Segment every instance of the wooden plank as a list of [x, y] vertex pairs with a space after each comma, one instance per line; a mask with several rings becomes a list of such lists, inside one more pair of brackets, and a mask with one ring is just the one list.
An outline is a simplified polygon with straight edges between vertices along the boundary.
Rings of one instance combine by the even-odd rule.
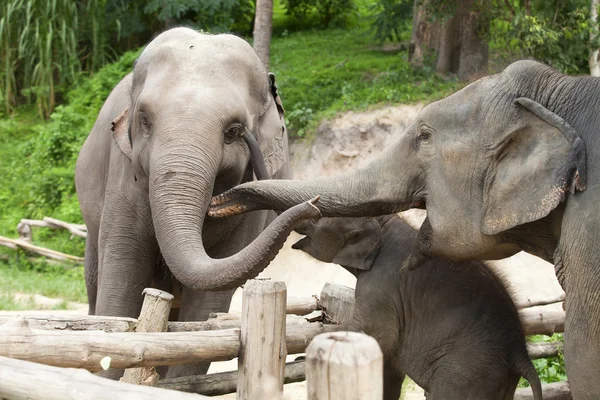
[[[542, 385], [542, 396], [544, 400], [572, 400], [570, 389], [568, 383], [569, 382], [558, 382]], [[515, 393], [514, 400], [534, 400], [532, 391], [530, 387], [526, 388], [518, 388]]]
[[329, 334], [323, 334], [316, 336], [307, 349], [306, 360], [306, 374], [308, 393], [308, 400], [381, 400], [383, 396], [383, 355], [375, 339], [362, 333], [354, 332], [338, 332]]
[[558, 355], [560, 351], [562, 351], [564, 344], [562, 341], [557, 341], [553, 342], [547, 342], [531, 343], [527, 343], [527, 350], [530, 358], [533, 359], [545, 358], [554, 356]]
[[325, 284], [320, 296], [319, 305], [323, 310], [325, 315], [325, 321], [336, 324], [348, 324], [353, 316], [354, 306], [354, 289], [348, 287], [343, 285], [335, 284], [329, 282]]
[[[153, 288], [146, 288], [143, 292], [144, 300], [136, 328], [136, 332], [166, 332], [172, 302], [174, 297], [169, 293]], [[123, 382], [149, 386], [156, 386], [159, 376], [154, 367], [146, 367], [142, 368], [134, 368], [125, 370], [123, 377], [119, 380]]]
[[49, 249], [31, 244], [23, 240], [17, 239], [12, 239], [0, 236], [0, 245], [13, 249], [21, 248], [28, 251], [36, 253], [48, 258], [60, 261], [68, 261], [77, 263], [82, 264], [84, 259], [81, 257], [74, 256]]
[[287, 290], [284, 282], [265, 280], [249, 280], [244, 286], [242, 304], [242, 320], [240, 342], [239, 371], [237, 389], [237, 400], [256, 400], [268, 397], [273, 397], [273, 384], [276, 391], [283, 392], [283, 384], [285, 361], [287, 355], [286, 340], [286, 306]]
[[[181, 391], [201, 394], [209, 396], [217, 396], [236, 392], [237, 387], [238, 371], [230, 371], [226, 372], [167, 379], [158, 381], [158, 387]], [[290, 362], [285, 365], [284, 384], [305, 381], [305, 361]]]
[[208, 397], [195, 394], [180, 392], [159, 388], [134, 385], [111, 380], [96, 376], [85, 370], [59, 368], [0, 356], [0, 398], [10, 400], [78, 400], [82, 399], [93, 400], [147, 400], [166, 399], [181, 400], [208, 399]]

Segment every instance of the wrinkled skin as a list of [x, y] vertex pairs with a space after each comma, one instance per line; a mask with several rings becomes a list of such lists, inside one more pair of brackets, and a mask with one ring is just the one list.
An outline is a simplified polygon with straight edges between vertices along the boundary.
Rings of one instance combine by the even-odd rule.
[[357, 276], [355, 311], [348, 329], [367, 333], [378, 341], [384, 355], [384, 400], [395, 400], [399, 398], [405, 374], [426, 390], [428, 399], [463, 400], [512, 400], [520, 375], [529, 380], [536, 393], [536, 400], [541, 400], [541, 390], [539, 378], [527, 354], [525, 339], [516, 307], [501, 282], [482, 262], [474, 261], [453, 262], [435, 257], [426, 261], [414, 272], [399, 268], [409, 256], [418, 232], [397, 215], [373, 218], [325, 218], [312, 225], [306, 225], [300, 231], [307, 236], [294, 244], [293, 248], [302, 250], [320, 261], [337, 263]]
[[[287, 135], [264, 67], [248, 43], [232, 35], [205, 35], [186, 28], [175, 28], [161, 34], [148, 45], [137, 60], [133, 72], [120, 82], [107, 99], [90, 134], [82, 148], [76, 166], [76, 186], [82, 213], [88, 228], [85, 256], [85, 271], [90, 314], [138, 318], [142, 303], [142, 289], [153, 286], [171, 292], [182, 286], [179, 321], [205, 320], [210, 312], [228, 312], [233, 290], [246, 280], [255, 276], [272, 260], [297, 221], [305, 217], [312, 218], [318, 210], [308, 203], [291, 213], [284, 213], [269, 225], [276, 215], [272, 212], [263, 211], [224, 220], [204, 219], [211, 196], [241, 183], [254, 180], [250, 150], [244, 135], [255, 135], [266, 159], [260, 161], [269, 178], [291, 177], [288, 162]], [[170, 368], [169, 376], [204, 373], [209, 364]], [[254, 151], [251, 157], [255, 164], [262, 155]]]
[[600, 249], [595, 240], [600, 231], [600, 142], [597, 135], [600, 128], [600, 78], [563, 76], [543, 64], [532, 61], [520, 61], [512, 64], [501, 73], [480, 79], [445, 99], [429, 104], [399, 138], [371, 163], [363, 168], [330, 178], [310, 181], [291, 181], [248, 183], [214, 198], [209, 215], [220, 216], [258, 209], [284, 210], [317, 194], [322, 196], [319, 207], [324, 216], [375, 216], [426, 205], [428, 216], [419, 232], [416, 249], [405, 265], [412, 268], [429, 255], [444, 256], [455, 260], [504, 258], [523, 250], [554, 263], [557, 276], [566, 293], [565, 360], [571, 390], [575, 400], [600, 399], [600, 285]]

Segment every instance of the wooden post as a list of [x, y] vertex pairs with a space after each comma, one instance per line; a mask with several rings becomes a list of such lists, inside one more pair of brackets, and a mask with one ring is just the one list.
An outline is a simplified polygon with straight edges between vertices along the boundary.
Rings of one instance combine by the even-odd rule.
[[264, 386], [268, 380], [267, 376], [273, 377], [277, 383], [277, 389], [281, 392], [283, 388], [285, 362], [287, 353], [286, 344], [286, 302], [287, 290], [284, 282], [265, 280], [249, 280], [244, 287], [242, 305], [242, 313], [240, 343], [238, 384], [237, 389], [237, 399], [242, 400], [259, 400]]
[[[167, 332], [168, 320], [172, 301], [174, 297], [169, 293], [153, 288], [147, 288], [143, 290], [144, 300], [136, 329], [137, 332]], [[154, 367], [144, 367], [140, 368], [133, 368], [125, 370], [123, 377], [119, 380], [123, 382], [149, 386], [156, 386], [159, 376]]]
[[325, 321], [336, 324], [348, 324], [353, 316], [355, 298], [353, 289], [343, 285], [334, 284], [330, 283], [326, 283], [320, 295], [319, 304], [324, 311], [325, 315]]
[[306, 363], [306, 374], [308, 393], [308, 400], [381, 400], [383, 396], [383, 356], [379, 346], [375, 339], [365, 334], [356, 332], [336, 332], [316, 336], [307, 348]]

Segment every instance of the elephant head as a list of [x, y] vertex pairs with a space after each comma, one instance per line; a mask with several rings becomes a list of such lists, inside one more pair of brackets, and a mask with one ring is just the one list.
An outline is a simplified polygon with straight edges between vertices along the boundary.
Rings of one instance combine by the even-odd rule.
[[231, 35], [207, 35], [185, 28], [175, 28], [158, 35], [144, 50], [134, 65], [129, 105], [113, 122], [113, 138], [123, 154], [130, 159], [135, 175], [135, 185], [148, 193], [155, 233], [163, 257], [176, 278], [192, 289], [214, 290], [234, 287], [259, 273], [275, 255], [298, 219], [318, 217], [318, 211], [312, 205], [280, 217], [250, 245], [237, 254], [223, 259], [211, 259], [206, 253], [202, 238], [207, 208], [212, 195], [218, 194], [244, 181], [252, 180], [253, 169], [259, 179], [273, 177], [287, 162], [287, 137], [281, 115], [283, 110], [277, 95], [273, 75], [268, 75], [256, 54], [246, 41]]
[[[414, 256], [440, 255], [459, 260], [472, 258], [487, 259], [504, 258], [522, 249], [551, 261], [557, 238], [553, 231], [539, 224], [550, 224], [567, 196], [586, 189], [586, 149], [581, 137], [556, 111], [561, 110], [560, 94], [575, 92], [575, 78], [564, 76], [537, 62], [521, 61], [512, 64], [500, 73], [476, 81], [447, 98], [427, 105], [397, 140], [365, 167], [333, 177], [306, 181], [268, 181], [243, 184], [213, 199], [208, 215], [221, 216], [259, 209], [283, 210], [319, 194], [321, 198], [319, 208], [324, 216], [332, 217], [381, 215], [426, 205], [428, 215], [419, 232]], [[413, 257], [408, 265], [416, 265], [421, 257]]]

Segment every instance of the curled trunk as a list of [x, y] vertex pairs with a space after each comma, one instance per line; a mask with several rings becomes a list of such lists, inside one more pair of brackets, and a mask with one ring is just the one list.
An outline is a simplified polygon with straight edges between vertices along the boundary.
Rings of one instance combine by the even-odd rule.
[[213, 259], [207, 254], [202, 241], [202, 230], [213, 187], [218, 171], [220, 153], [216, 150], [198, 146], [179, 145], [173, 140], [163, 146], [164, 151], [151, 161], [150, 182], [150, 201], [156, 235], [163, 257], [175, 277], [184, 285], [195, 290], [223, 290], [236, 287], [259, 274], [276, 255], [297, 223], [305, 219], [321, 217], [315, 205], [318, 197], [299, 205], [278, 216], [251, 244], [236, 254], [222, 259]]

